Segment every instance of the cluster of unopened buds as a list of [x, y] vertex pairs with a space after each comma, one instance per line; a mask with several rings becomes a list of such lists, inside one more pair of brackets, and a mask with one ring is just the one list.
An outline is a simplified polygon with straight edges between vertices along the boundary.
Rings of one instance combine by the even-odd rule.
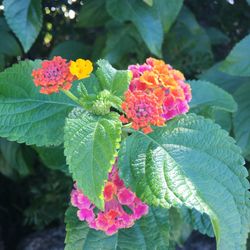
[[124, 123], [131, 123], [132, 128], [136, 130], [141, 129], [145, 133], [153, 132], [151, 126], [163, 126], [166, 121], [178, 115], [186, 113], [189, 109], [188, 103], [191, 99], [191, 89], [189, 84], [185, 83], [185, 79], [183, 75], [180, 71], [174, 69], [169, 65], [164, 63], [164, 61], [152, 58], [148, 58], [145, 64], [141, 65], [132, 65], [127, 68], [132, 71], [133, 75], [128, 91], [125, 94], [125, 100], [122, 104], [122, 108], [125, 114], [121, 116], [121, 121]]
[[76, 184], [71, 194], [71, 201], [72, 205], [78, 208], [77, 217], [78, 215], [79, 220], [87, 222], [90, 228], [103, 231], [108, 235], [112, 235], [116, 233], [119, 229], [132, 227], [137, 220], [148, 213], [148, 206], [139, 199], [130, 189], [126, 188], [125, 184], [120, 178], [118, 174], [118, 168], [114, 165], [110, 173], [109, 172], [108, 180], [105, 185], [103, 193], [105, 205], [104, 203], [104, 211], [99, 210], [95, 207], [84, 193], [84, 192], [79, 189]]

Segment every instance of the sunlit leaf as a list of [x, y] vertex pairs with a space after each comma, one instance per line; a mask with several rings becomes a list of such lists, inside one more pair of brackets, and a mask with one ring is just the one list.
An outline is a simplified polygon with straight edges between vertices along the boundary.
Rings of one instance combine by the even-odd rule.
[[169, 122], [162, 128], [154, 128], [154, 132], [149, 134], [144, 134], [141, 132], [135, 132], [125, 140], [121, 148], [119, 156], [119, 165], [121, 177], [126, 181], [127, 185], [132, 187], [139, 197], [149, 204], [167, 207], [174, 206], [179, 207], [183, 205], [191, 209], [194, 208], [201, 213], [205, 213], [210, 217], [213, 227], [214, 233], [217, 239], [217, 247], [219, 250], [230, 249], [244, 249], [249, 229], [250, 210], [249, 193], [249, 183], [246, 178], [248, 174], [247, 171], [243, 166], [244, 160], [240, 154], [240, 148], [234, 144], [234, 140], [223, 130], [217, 125], [210, 120], [191, 114], [176, 118]]

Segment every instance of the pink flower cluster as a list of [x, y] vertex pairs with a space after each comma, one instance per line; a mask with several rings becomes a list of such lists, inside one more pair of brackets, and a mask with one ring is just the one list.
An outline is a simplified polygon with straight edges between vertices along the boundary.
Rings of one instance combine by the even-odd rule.
[[127, 68], [132, 71], [133, 77], [129, 87], [130, 91], [140, 90], [148, 92], [149, 90], [157, 95], [159, 99], [163, 101], [163, 116], [165, 120], [169, 120], [178, 115], [188, 112], [189, 108], [188, 104], [192, 98], [190, 85], [185, 82], [185, 78], [183, 74], [179, 71], [175, 69], [170, 65], [165, 63], [164, 61], [152, 58], [148, 58], [144, 64], [140, 65], [131, 65]]
[[[151, 125], [156, 126], [162, 126], [169, 120], [178, 115], [188, 112], [189, 108], [188, 104], [191, 99], [191, 88], [185, 81], [183, 74], [179, 71], [172, 68], [169, 64], [165, 64], [164, 61], [152, 58], [148, 58], [144, 64], [140, 65], [131, 65], [127, 68], [132, 72], [133, 76], [128, 90], [125, 94], [125, 99], [121, 106], [125, 114], [121, 116], [121, 121], [124, 123], [132, 123], [132, 128], [137, 130], [141, 128], [144, 133], [150, 133], [152, 130]], [[157, 112], [151, 110], [155, 107]]]
[[104, 195], [105, 207], [104, 211], [99, 210], [95, 207], [84, 193], [75, 185], [72, 191], [71, 196], [71, 201], [72, 205], [78, 208], [77, 217], [78, 215], [79, 220], [87, 222], [90, 228], [103, 231], [108, 235], [112, 235], [116, 233], [119, 229], [124, 228], [128, 228], [133, 226], [135, 221], [139, 219], [144, 215], [148, 214], [148, 206], [139, 199], [130, 189], [126, 188], [123, 182], [118, 175], [118, 168], [114, 165], [111, 172], [109, 174], [107, 183], [105, 185], [103, 195]]

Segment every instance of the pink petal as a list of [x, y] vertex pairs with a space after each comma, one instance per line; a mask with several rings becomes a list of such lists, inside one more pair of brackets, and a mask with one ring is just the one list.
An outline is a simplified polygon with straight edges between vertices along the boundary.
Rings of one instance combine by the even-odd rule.
[[80, 220], [82, 221], [87, 220], [85, 221], [90, 222], [94, 220], [95, 216], [95, 215], [92, 209], [88, 209], [84, 208], [82, 209], [81, 209], [77, 211], [77, 215], [79, 219]]
[[120, 203], [124, 205], [129, 205], [133, 202], [135, 198], [135, 194], [131, 191], [128, 189], [124, 187], [125, 188], [123, 188], [119, 191], [117, 196]]

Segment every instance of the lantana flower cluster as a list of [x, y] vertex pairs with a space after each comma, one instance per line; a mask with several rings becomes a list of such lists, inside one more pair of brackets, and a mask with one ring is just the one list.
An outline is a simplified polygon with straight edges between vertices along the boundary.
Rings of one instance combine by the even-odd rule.
[[183, 74], [179, 71], [174, 69], [163, 61], [152, 58], [148, 58], [144, 64], [131, 65], [127, 68], [132, 71], [133, 76], [128, 90], [125, 94], [125, 99], [121, 106], [125, 114], [121, 116], [121, 121], [124, 123], [131, 123], [132, 128], [136, 130], [142, 129], [143, 133], [148, 133], [152, 132], [151, 126], [162, 126], [169, 120], [178, 115], [188, 112], [189, 108], [188, 104], [191, 99], [191, 90], [190, 85], [186, 83]]
[[52, 60], [47, 60], [43, 61], [40, 68], [33, 70], [32, 75], [33, 76], [35, 85], [41, 87], [40, 93], [47, 94], [57, 93], [61, 90], [68, 90], [71, 88], [73, 80], [82, 79], [90, 76], [90, 74], [93, 70], [92, 64], [89, 60], [79, 59], [75, 61], [66, 62], [68, 61], [59, 56], [55, 56]]
[[95, 207], [84, 193], [84, 192], [79, 189], [75, 183], [74, 190], [73, 188], [71, 195], [71, 201], [72, 205], [78, 208], [77, 215], [79, 220], [87, 222], [90, 228], [103, 231], [108, 235], [112, 235], [116, 233], [119, 229], [124, 228], [129, 228], [133, 226], [136, 220], [140, 219], [144, 215], [148, 214], [148, 206], [139, 199], [130, 189], [126, 188], [124, 182], [120, 178], [118, 174], [118, 168], [114, 165], [110, 173], [109, 172], [108, 180], [105, 185], [103, 193], [105, 205], [104, 211], [99, 210]]

